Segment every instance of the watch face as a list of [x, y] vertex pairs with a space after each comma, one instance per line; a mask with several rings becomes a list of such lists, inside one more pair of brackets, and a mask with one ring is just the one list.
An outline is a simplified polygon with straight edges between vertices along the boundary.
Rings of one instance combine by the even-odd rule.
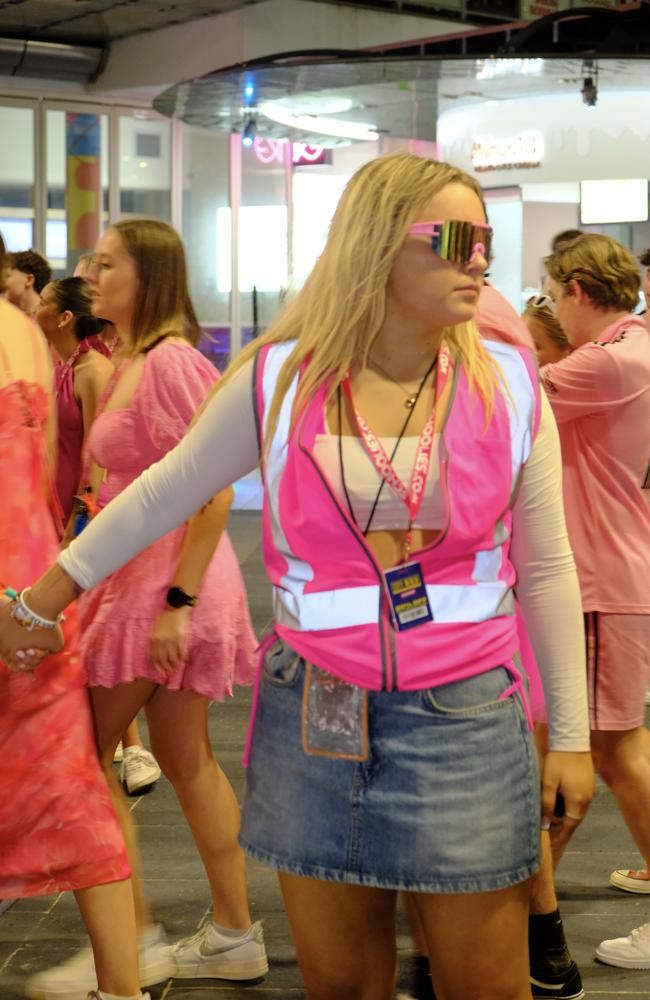
[[192, 606], [196, 603], [196, 599], [189, 596], [179, 587], [173, 587], [168, 590], [166, 600], [168, 605], [174, 608], [180, 608], [184, 606]]

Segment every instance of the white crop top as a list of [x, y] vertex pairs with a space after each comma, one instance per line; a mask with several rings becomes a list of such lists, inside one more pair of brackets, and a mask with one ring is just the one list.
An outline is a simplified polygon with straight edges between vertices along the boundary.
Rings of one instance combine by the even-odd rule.
[[[341, 445], [346, 488], [355, 521], [361, 531], [366, 531], [373, 506], [382, 480], [359, 437], [345, 434], [341, 439]], [[439, 475], [439, 435], [435, 434], [430, 466], [420, 509], [412, 527], [422, 530], [439, 530], [445, 526], [445, 503]], [[314, 454], [344, 508], [349, 504], [343, 487], [338, 435], [322, 434], [316, 436]], [[407, 507], [384, 482], [370, 525], [370, 530], [407, 530], [409, 518]], [[419, 437], [412, 435], [401, 439], [392, 463], [397, 474], [406, 486], [410, 483]], [[392, 456], [397, 437], [383, 437], [379, 438], [388, 456]]]

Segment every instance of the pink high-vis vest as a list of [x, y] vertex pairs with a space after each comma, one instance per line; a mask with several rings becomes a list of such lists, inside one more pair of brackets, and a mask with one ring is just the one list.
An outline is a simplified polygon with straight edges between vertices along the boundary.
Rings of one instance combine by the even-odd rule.
[[296, 342], [263, 347], [256, 361], [255, 390], [265, 484], [262, 551], [272, 584], [276, 633], [308, 661], [351, 683], [374, 690], [417, 690], [468, 677], [511, 661], [518, 648], [514, 596], [515, 571], [509, 559], [512, 507], [523, 467], [529, 455], [539, 419], [539, 390], [536, 364], [531, 351], [494, 342], [483, 342], [502, 370], [508, 390], [496, 391], [493, 416], [487, 428], [481, 399], [470, 391], [462, 365], [455, 365], [449, 409], [440, 435], [440, 473], [446, 500], [446, 524], [437, 541], [412, 555], [420, 564], [434, 620], [401, 632], [393, 627], [383, 569], [314, 457], [316, 435], [325, 433], [326, 385], [318, 389], [291, 429], [291, 418], [298, 382], [297, 375], [283, 401], [276, 431], [269, 447], [265, 448], [264, 431], [278, 374]]

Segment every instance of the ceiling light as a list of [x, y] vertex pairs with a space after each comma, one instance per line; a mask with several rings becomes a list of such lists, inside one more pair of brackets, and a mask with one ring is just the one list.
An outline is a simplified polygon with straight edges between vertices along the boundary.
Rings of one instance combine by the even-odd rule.
[[268, 102], [260, 106], [259, 111], [271, 120], [288, 127], [314, 134], [361, 141], [373, 141], [378, 139], [378, 133], [374, 125], [349, 121], [333, 119], [315, 115], [295, 114], [273, 102]]
[[312, 115], [329, 115], [345, 113], [351, 110], [354, 106], [354, 102], [350, 97], [335, 93], [316, 93], [310, 92], [301, 95], [297, 94], [278, 100], [275, 105], [293, 114]]
[[255, 125], [255, 121], [253, 118], [249, 118], [242, 133], [242, 144], [246, 147], [251, 147], [254, 141], [256, 129]]

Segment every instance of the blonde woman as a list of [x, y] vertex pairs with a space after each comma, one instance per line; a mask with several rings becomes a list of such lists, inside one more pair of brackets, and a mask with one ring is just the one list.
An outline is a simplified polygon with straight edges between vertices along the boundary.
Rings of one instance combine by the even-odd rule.
[[[557, 440], [537, 388], [534, 363], [525, 350], [480, 341], [473, 319], [492, 240], [480, 191], [473, 179], [454, 168], [405, 153], [371, 161], [351, 179], [334, 216], [326, 247], [303, 289], [274, 326], [239, 358], [182, 444], [123, 493], [25, 596], [23, 603], [50, 628], [78, 588], [87, 588], [193, 512], [227, 483], [262, 463], [266, 491], [264, 553], [274, 595], [275, 629], [264, 644], [240, 841], [249, 854], [277, 868], [309, 1000], [389, 1000], [395, 975], [394, 913], [398, 890], [411, 893], [421, 918], [436, 991], [443, 1000], [529, 1000], [527, 942], [529, 881], [539, 862], [539, 818], [547, 824], [560, 788], [571, 812], [582, 815], [592, 793], [578, 587], [563, 524]], [[527, 699], [519, 668], [513, 587], [514, 577], [546, 686], [552, 745], [544, 766], [542, 813]], [[23, 635], [11, 621], [9, 601], [0, 613], [0, 645], [12, 664], [32, 664]]]

